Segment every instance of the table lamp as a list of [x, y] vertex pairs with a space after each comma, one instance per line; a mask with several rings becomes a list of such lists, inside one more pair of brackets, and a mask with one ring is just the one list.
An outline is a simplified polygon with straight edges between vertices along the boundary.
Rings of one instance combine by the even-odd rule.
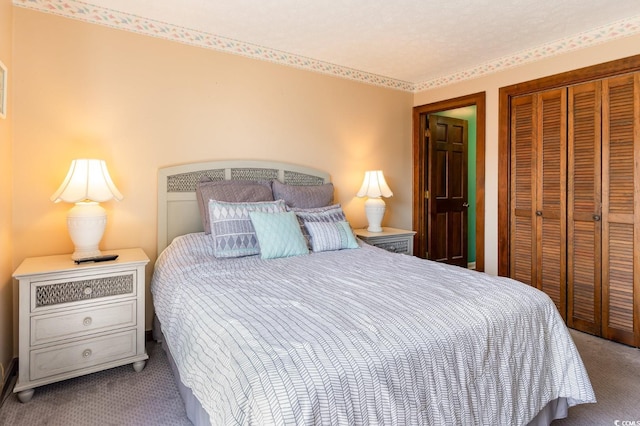
[[69, 234], [76, 248], [71, 258], [77, 260], [101, 255], [99, 245], [105, 230], [107, 219], [106, 210], [98, 204], [113, 198], [119, 201], [124, 198], [112, 181], [105, 162], [97, 159], [77, 159], [72, 161], [68, 174], [59, 188], [50, 198], [55, 203], [62, 201], [76, 204], [67, 214], [67, 223]]
[[377, 170], [373, 171], [366, 171], [363, 183], [356, 197], [369, 197], [365, 202], [365, 210], [368, 221], [368, 226], [367, 230], [370, 232], [382, 232], [381, 223], [385, 212], [386, 206], [381, 197], [391, 197], [393, 194], [386, 182], [382, 170]]

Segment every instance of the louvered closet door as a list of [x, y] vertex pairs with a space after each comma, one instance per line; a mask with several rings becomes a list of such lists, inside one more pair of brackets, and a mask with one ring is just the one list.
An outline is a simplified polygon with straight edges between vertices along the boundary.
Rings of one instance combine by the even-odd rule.
[[602, 89], [603, 93], [602, 172], [602, 202], [603, 238], [602, 253], [602, 331], [604, 337], [635, 346], [640, 345], [640, 286], [638, 282], [640, 278], [640, 237], [638, 229], [640, 222], [640, 74], [635, 74], [604, 80]]
[[566, 88], [517, 98], [512, 102], [511, 143], [511, 210], [510, 273], [511, 277], [541, 289], [553, 299], [562, 316], [566, 316], [566, 134]]
[[537, 104], [535, 96], [524, 96], [513, 99], [511, 109], [511, 170], [510, 241], [510, 277], [530, 285], [536, 285], [536, 272], [534, 259], [536, 251], [535, 226], [535, 196], [536, 171], [535, 130], [534, 111]]
[[568, 146], [568, 203], [567, 232], [567, 295], [568, 311], [567, 320], [569, 327], [597, 335], [601, 333], [601, 171], [601, 82], [591, 82], [569, 88], [568, 96], [569, 106], [568, 125], [569, 129]]
[[537, 251], [538, 288], [545, 292], [555, 303], [562, 317], [566, 319], [566, 183], [567, 157], [567, 89], [560, 89], [539, 94], [538, 111], [538, 147], [537, 170], [538, 176], [536, 221], [537, 233]]

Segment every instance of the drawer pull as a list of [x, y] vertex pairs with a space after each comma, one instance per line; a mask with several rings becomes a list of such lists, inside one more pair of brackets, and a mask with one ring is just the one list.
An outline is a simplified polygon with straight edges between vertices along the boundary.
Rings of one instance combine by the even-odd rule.
[[91, 356], [92, 355], [92, 351], [89, 349], [87, 349], [82, 352], [82, 354], [83, 358], [87, 358]]
[[86, 317], [85, 319], [84, 317], [83, 324], [84, 326], [88, 326], [91, 325], [92, 321], [92, 318], [90, 317]]
[[92, 288], [88, 286], [86, 287], [85, 287], [83, 291], [85, 295], [91, 295], [92, 291]]

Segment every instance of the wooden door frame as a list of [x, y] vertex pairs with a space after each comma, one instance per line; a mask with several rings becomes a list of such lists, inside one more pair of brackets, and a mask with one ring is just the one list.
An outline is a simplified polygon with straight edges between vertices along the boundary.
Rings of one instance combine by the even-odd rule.
[[414, 107], [413, 112], [413, 228], [416, 232], [414, 244], [416, 253], [424, 253], [424, 249], [427, 243], [424, 236], [426, 231], [423, 218], [425, 217], [424, 198], [423, 160], [425, 155], [420, 137], [420, 130], [421, 116], [443, 111], [476, 105], [476, 270], [484, 272], [485, 220], [485, 150], [486, 116], [486, 92], [480, 92], [474, 94]]
[[511, 101], [514, 97], [591, 81], [628, 73], [640, 71], [640, 54], [630, 57], [612, 61], [508, 86], [499, 89], [499, 112], [498, 147], [499, 151], [498, 164], [498, 275], [509, 276], [510, 254], [510, 231], [509, 208], [511, 200], [510, 193], [510, 159], [511, 155], [510, 141]]

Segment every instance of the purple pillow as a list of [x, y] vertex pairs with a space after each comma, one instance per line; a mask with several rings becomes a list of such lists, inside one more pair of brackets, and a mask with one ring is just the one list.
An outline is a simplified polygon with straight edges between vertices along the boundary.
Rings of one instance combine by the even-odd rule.
[[207, 235], [211, 233], [209, 213], [208, 205], [210, 200], [229, 202], [251, 202], [274, 201], [271, 185], [270, 181], [254, 181], [236, 180], [214, 181], [205, 176], [196, 186], [196, 196], [204, 231]]
[[290, 185], [281, 183], [277, 180], [272, 181], [273, 199], [283, 199], [288, 207], [309, 209], [310, 208], [316, 208], [328, 206], [333, 202], [334, 187], [332, 183], [317, 185]]

